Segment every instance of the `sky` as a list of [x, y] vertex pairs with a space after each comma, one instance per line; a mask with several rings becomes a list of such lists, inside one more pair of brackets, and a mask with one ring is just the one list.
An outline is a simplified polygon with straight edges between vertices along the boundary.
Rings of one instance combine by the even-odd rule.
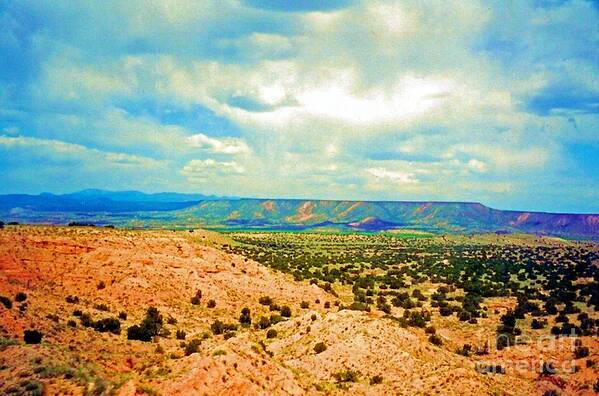
[[0, 193], [72, 192], [89, 188], [114, 190], [171, 191], [250, 197], [328, 199], [474, 201], [502, 209], [599, 213], [599, 3], [590, 1], [380, 1], [170, 0], [88, 1], [66, 0], [0, 0]]

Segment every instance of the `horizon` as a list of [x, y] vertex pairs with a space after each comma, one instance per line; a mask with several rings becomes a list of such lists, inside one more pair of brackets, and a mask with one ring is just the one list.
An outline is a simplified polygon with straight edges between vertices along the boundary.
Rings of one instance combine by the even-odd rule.
[[[80, 190], [63, 193], [58, 193], [46, 191], [35, 194], [15, 193], [6, 193], [0, 194], [0, 196], [11, 195], [20, 195], [41, 196], [45, 194], [56, 196], [70, 195], [92, 191], [107, 193], [141, 193], [146, 195], [167, 194], [194, 195], [200, 195], [204, 197], [214, 197], [208, 201], [231, 200], [254, 200], [267, 201], [271, 200], [300, 201], [316, 201], [339, 202], [401, 203], [408, 203], [459, 204], [474, 204], [481, 205], [487, 208], [504, 212], [519, 212], [562, 215], [589, 215], [594, 216], [599, 214], [591, 212], [576, 212], [554, 211], [554, 212], [513, 208], [500, 208], [492, 206], [480, 201], [453, 201], [431, 200], [397, 200], [399, 199], [375, 200], [366, 199], [362, 200], [342, 199], [308, 198], [286, 197], [263, 197], [241, 196], [230, 196], [210, 195], [199, 192], [188, 192], [166, 191], [150, 192], [139, 190], [108, 190], [92, 188], [88, 188]], [[202, 202], [206, 200], [201, 199], [196, 202]]]
[[0, 194], [82, 191], [82, 186], [109, 191], [173, 192], [245, 198], [389, 202], [475, 202], [497, 210], [574, 214], [599, 214], [599, 26], [599, 3], [585, 0], [501, 2], [410, 2], [338, 0], [321, 4], [315, 1], [236, 0], [192, 2], [138, 1], [97, 5], [91, 2], [41, 0], [34, 2], [6, 2], [0, 5], [0, 25], [5, 35], [0, 47]]

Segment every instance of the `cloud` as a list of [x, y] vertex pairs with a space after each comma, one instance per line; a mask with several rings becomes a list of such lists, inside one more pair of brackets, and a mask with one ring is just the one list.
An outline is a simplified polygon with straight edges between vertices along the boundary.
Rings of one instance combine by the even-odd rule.
[[193, 147], [204, 148], [213, 153], [232, 154], [230, 155], [239, 154], [246, 154], [250, 152], [250, 149], [243, 140], [234, 138], [225, 138], [220, 140], [215, 138], [211, 138], [201, 133], [199, 133], [194, 135], [187, 137], [187, 142]]
[[210, 159], [203, 160], [190, 160], [182, 169], [180, 173], [192, 181], [201, 181], [203, 182], [208, 181], [216, 177], [220, 177], [232, 175], [237, 175], [245, 173], [245, 168], [234, 161], [227, 161], [221, 162]]
[[378, 179], [386, 179], [390, 181], [390, 182], [404, 184], [416, 183], [419, 181], [413, 177], [415, 176], [410, 173], [388, 170], [384, 168], [368, 168], [364, 171]]

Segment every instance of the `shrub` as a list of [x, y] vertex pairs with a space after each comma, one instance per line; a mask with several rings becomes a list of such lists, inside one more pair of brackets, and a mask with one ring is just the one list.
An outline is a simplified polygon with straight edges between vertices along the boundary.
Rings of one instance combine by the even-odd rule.
[[465, 344], [455, 352], [458, 354], [467, 357], [471, 356], [472, 352], [472, 346], [469, 344]]
[[333, 374], [333, 376], [337, 381], [338, 382], [357, 382], [359, 379], [359, 374], [357, 371], [351, 370], [346, 370]]
[[319, 354], [327, 350], [327, 347], [325, 343], [321, 342], [320, 342], [316, 344], [315, 345], [313, 349], [316, 354]]
[[126, 312], [123, 311], [119, 312], [119, 316], [118, 314], [119, 319], [124, 320], [126, 320], [128, 316]]
[[186, 344], [185, 349], [185, 355], [188, 356], [199, 351], [199, 347], [201, 343], [201, 340], [197, 339], [193, 339]]
[[176, 318], [175, 318], [171, 316], [170, 315], [167, 319], [167, 323], [171, 325], [173, 325], [177, 324], [177, 322]]
[[266, 334], [266, 338], [269, 339], [271, 339], [277, 337], [278, 334], [276, 330], [274, 329], [269, 329]]
[[182, 330], [177, 330], [176, 333], [176, 339], [180, 340], [184, 340], [186, 337], [186, 332]]
[[195, 305], [199, 305], [201, 301], [202, 294], [201, 290], [197, 290], [195, 295], [191, 298], [191, 304]]
[[145, 317], [139, 325], [134, 325], [130, 327], [127, 332], [128, 339], [133, 340], [150, 341], [153, 337], [157, 335], [161, 329], [163, 324], [163, 319], [158, 310], [154, 307], [149, 307], [146, 313]]
[[380, 375], [374, 375], [370, 380], [370, 385], [374, 385], [381, 384], [383, 381], [383, 377]]
[[269, 296], [264, 296], [259, 298], [259, 303], [263, 305], [268, 306], [272, 305], [273, 301]]
[[303, 301], [300, 303], [300, 307], [303, 309], [308, 309], [309, 307], [309, 303], [307, 301]]
[[69, 327], [76, 328], [77, 326], [77, 324], [75, 320], [69, 319], [71, 320], [68, 320], [67, 324]]
[[207, 306], [209, 308], [215, 308], [216, 304], [215, 300], [212, 299], [208, 301]]
[[108, 306], [106, 304], [100, 303], [102, 304], [98, 304], [94, 305], [94, 309], [96, 309], [100, 311], [108, 312], [110, 310]]
[[40, 331], [36, 330], [25, 330], [24, 333], [24, 342], [27, 344], [38, 344], [41, 342], [43, 335]]
[[428, 339], [432, 344], [439, 346], [443, 344], [442, 340], [439, 336], [435, 334], [431, 334]]
[[10, 299], [10, 298], [4, 296], [0, 296], [0, 303], [2, 303], [5, 307], [7, 309], [11, 309], [12, 307], [12, 302]]
[[80, 321], [82, 326], [87, 327], [93, 327], [93, 323], [94, 324], [90, 314], [86, 313], [82, 313], [80, 316]]
[[271, 324], [270, 319], [264, 316], [261, 316], [259, 319], [257, 324], [260, 329], [264, 329], [268, 328]]
[[531, 328], [534, 329], [541, 329], [545, 327], [547, 323], [545, 320], [533, 319], [531, 323]]
[[77, 317], [81, 317], [83, 313], [82, 312], [81, 310], [77, 309], [73, 311], [73, 316]]
[[475, 368], [475, 370], [481, 374], [493, 373], [496, 374], [505, 374], [505, 368], [502, 366], [498, 364], [497, 365], [481, 363], [476, 363]]
[[15, 301], [18, 302], [22, 302], [26, 300], [27, 299], [27, 295], [23, 292], [17, 292], [15, 296]]
[[289, 318], [292, 315], [291, 310], [288, 306], [283, 306], [280, 311], [281, 315], [281, 316]]
[[330, 309], [330, 302], [328, 301], [327, 300], [324, 304], [324, 308], [326, 309]]
[[106, 286], [106, 285], [104, 281], [100, 281], [97, 285], [97, 289], [100, 290], [104, 289]]
[[242, 324], [249, 325], [251, 324], [251, 318], [250, 309], [246, 307], [244, 307], [241, 312], [241, 314], [239, 318], [239, 322]]
[[589, 348], [585, 346], [576, 346], [575, 350], [574, 351], [575, 358], [578, 359], [583, 358], [589, 356]]
[[436, 332], [436, 328], [433, 326], [429, 326], [425, 328], [425, 333], [428, 334], [435, 334]]
[[70, 295], [65, 298], [66, 303], [75, 304], [79, 303], [79, 297]]
[[96, 331], [101, 332], [110, 332], [114, 334], [120, 334], [121, 326], [120, 321], [116, 318], [105, 318], [95, 322], [93, 326]]

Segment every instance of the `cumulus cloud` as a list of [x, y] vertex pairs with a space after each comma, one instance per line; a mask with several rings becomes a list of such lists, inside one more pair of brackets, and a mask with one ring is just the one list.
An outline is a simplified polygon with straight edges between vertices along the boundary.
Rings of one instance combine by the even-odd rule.
[[364, 171], [378, 179], [386, 179], [393, 183], [399, 183], [404, 184], [417, 183], [419, 180], [415, 179], [413, 174], [398, 171], [388, 170], [384, 168], [368, 168]]
[[205, 148], [213, 153], [232, 154], [246, 154], [250, 152], [249, 148], [243, 140], [234, 138], [225, 138], [220, 140], [215, 138], [213, 138], [201, 133], [199, 133], [194, 135], [187, 137], [187, 141], [192, 147]]

